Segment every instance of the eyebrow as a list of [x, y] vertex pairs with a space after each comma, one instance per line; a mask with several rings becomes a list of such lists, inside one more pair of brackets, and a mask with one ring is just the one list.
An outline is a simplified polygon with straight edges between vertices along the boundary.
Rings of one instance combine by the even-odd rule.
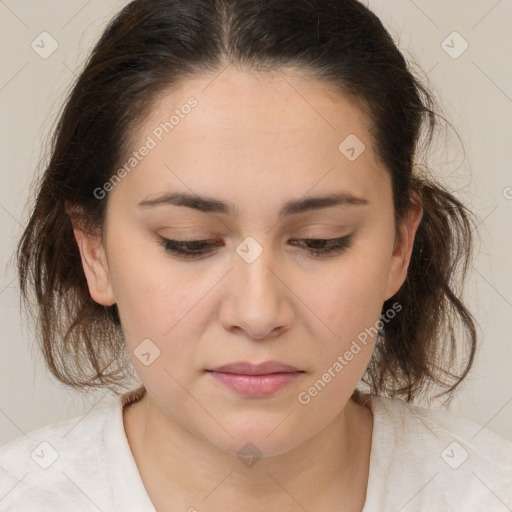
[[[144, 208], [162, 205], [171, 205], [187, 207], [206, 213], [214, 213], [230, 215], [235, 217], [239, 217], [239, 211], [233, 203], [225, 202], [211, 197], [198, 195], [182, 192], [172, 192], [163, 195], [154, 199], [146, 199], [139, 202], [139, 206]], [[367, 200], [356, 196], [349, 192], [339, 192], [335, 193], [322, 195], [315, 197], [307, 197], [296, 200], [291, 200], [285, 203], [279, 212], [279, 216], [283, 217], [300, 214], [309, 211], [316, 210], [338, 206], [356, 206], [369, 204]]]

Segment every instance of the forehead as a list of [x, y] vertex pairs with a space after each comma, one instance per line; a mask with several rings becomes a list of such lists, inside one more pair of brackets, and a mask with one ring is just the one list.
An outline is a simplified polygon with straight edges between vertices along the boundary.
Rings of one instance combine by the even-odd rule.
[[309, 189], [324, 193], [343, 189], [360, 196], [370, 195], [388, 181], [375, 156], [366, 118], [356, 104], [347, 97], [334, 92], [316, 79], [285, 72], [260, 73], [240, 71], [229, 67], [214, 75], [202, 75], [184, 81], [180, 86], [160, 94], [137, 131], [132, 151], [152, 140], [151, 149], [124, 181], [130, 182], [132, 191], [139, 199], [170, 190], [186, 191], [220, 197], [238, 196], [241, 200], [257, 200], [284, 193], [292, 198], [306, 195]]
[[247, 144], [248, 134], [255, 143], [277, 136], [282, 143], [302, 135], [315, 143], [320, 139], [337, 148], [336, 141], [345, 134], [358, 133], [361, 138], [368, 139], [369, 135], [366, 120], [355, 102], [345, 95], [333, 92], [333, 88], [318, 80], [307, 76], [298, 76], [296, 71], [276, 71], [264, 73], [241, 71], [229, 67], [215, 75], [202, 75], [183, 82], [180, 87], [159, 95], [145, 121], [144, 127], [146, 131], [163, 120], [168, 120], [170, 114], [177, 110], [193, 95], [198, 105], [187, 115], [172, 130], [173, 134], [188, 136], [192, 130], [199, 136], [208, 135], [208, 140], [223, 143], [229, 142], [238, 137]]

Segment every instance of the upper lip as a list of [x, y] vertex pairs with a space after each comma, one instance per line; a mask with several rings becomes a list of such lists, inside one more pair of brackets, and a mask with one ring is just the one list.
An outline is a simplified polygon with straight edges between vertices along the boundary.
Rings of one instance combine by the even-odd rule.
[[268, 361], [258, 364], [254, 364], [247, 362], [240, 361], [227, 364], [210, 369], [208, 371], [250, 375], [263, 375], [275, 373], [290, 372], [295, 372], [302, 371], [297, 368], [278, 361]]

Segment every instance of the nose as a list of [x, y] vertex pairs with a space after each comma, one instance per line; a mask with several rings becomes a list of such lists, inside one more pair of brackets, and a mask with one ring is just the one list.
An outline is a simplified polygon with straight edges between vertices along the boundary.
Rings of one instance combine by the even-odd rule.
[[232, 331], [242, 331], [250, 338], [256, 340], [262, 340], [275, 337], [291, 326], [293, 318], [293, 309], [289, 297], [293, 295], [286, 283], [286, 278], [280, 270], [271, 250], [264, 250], [255, 260], [250, 263], [239, 257], [234, 258], [234, 268], [229, 274], [225, 284], [226, 288], [220, 314], [220, 319], [225, 329]]

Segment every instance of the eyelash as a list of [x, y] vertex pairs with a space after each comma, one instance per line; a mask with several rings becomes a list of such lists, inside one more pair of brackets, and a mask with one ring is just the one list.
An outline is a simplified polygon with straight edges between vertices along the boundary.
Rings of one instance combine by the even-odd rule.
[[[166, 251], [171, 252], [179, 256], [191, 259], [198, 259], [210, 251], [189, 252], [191, 246], [196, 249], [218, 245], [217, 243], [208, 244], [206, 240], [199, 240], [183, 241], [171, 240], [160, 236], [160, 243]], [[330, 247], [319, 249], [310, 248], [305, 249], [315, 257], [320, 257], [342, 252], [350, 246], [352, 235], [333, 239], [318, 239], [312, 238], [298, 240], [302, 242], [325, 243], [330, 245]], [[189, 246], [188, 250], [183, 248]]]

